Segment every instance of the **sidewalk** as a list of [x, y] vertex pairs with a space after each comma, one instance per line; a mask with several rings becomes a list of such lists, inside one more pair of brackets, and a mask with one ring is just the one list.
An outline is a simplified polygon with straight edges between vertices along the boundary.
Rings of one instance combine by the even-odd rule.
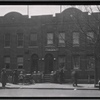
[[[27, 85], [24, 85], [20, 84], [16, 85], [9, 83], [7, 83], [6, 88], [9, 89], [56, 89], [69, 90], [98, 90], [98, 88], [96, 88], [95, 89], [94, 84], [78, 84], [78, 86], [77, 87], [73, 87], [72, 84], [62, 84], [48, 83], [39, 83], [33, 84], [29, 85], [31, 84]], [[2, 86], [0, 82], [0, 88]]]

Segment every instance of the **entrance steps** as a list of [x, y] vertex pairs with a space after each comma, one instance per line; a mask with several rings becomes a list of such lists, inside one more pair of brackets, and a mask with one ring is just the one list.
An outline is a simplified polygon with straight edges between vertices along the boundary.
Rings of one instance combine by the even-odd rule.
[[49, 74], [44, 74], [43, 81], [43, 82], [48, 83], [52, 82], [51, 81], [51, 75]]

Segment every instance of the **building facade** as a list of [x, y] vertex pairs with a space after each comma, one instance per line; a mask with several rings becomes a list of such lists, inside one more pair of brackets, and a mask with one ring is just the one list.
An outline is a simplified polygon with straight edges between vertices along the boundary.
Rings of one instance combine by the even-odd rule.
[[[95, 55], [96, 48], [95, 46], [95, 42], [99, 33], [99, 24], [96, 20], [100, 20], [100, 13], [93, 13], [90, 15], [88, 15], [88, 12], [82, 12], [81, 10], [74, 8], [68, 8], [62, 12], [55, 15], [55, 17], [51, 15], [33, 16], [32, 15], [30, 19], [27, 15], [21, 15], [20, 13], [16, 12], [11, 12], [5, 15], [0, 17], [0, 67], [1, 65], [0, 70], [4, 67], [6, 67], [6, 69], [25, 69], [26, 74], [27, 72], [40, 71], [49, 74], [52, 72], [50, 71], [55, 71], [62, 67], [64, 67], [64, 69], [65, 79], [67, 83], [71, 78], [71, 72], [75, 69], [77, 69], [78, 73], [78, 79], [81, 81], [87, 82], [91, 80], [92, 81], [94, 81], [95, 75], [95, 69], [97, 68], [98, 74], [99, 72], [99, 59], [97, 67], [95, 67], [97, 63], [96, 64]], [[98, 75], [98, 79], [100, 77], [99, 73]]]

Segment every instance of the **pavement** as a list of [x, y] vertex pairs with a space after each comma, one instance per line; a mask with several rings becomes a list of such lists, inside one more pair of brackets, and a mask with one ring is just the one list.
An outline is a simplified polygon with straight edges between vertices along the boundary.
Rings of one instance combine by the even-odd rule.
[[[71, 84], [63, 84], [49, 83], [42, 83], [28, 84], [21, 84], [21, 83], [16, 85], [11, 83], [7, 83], [6, 86], [7, 89], [55, 89], [68, 90], [98, 90], [98, 88], [93, 86], [95, 85], [93, 84], [78, 84], [78, 86], [77, 87], [73, 87], [73, 85]], [[0, 86], [2, 89], [2, 85], [0, 82]]]

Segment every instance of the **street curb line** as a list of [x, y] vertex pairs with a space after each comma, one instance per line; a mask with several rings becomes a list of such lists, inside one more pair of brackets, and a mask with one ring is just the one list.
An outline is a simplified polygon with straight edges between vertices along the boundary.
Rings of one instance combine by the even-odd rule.
[[30, 88], [20, 87], [22, 88], [18, 87], [7, 87], [4, 89], [49, 89], [62, 90], [100, 90], [98, 89], [86, 89], [88, 88], [84, 89], [86, 88], [82, 89], [72, 88]]

